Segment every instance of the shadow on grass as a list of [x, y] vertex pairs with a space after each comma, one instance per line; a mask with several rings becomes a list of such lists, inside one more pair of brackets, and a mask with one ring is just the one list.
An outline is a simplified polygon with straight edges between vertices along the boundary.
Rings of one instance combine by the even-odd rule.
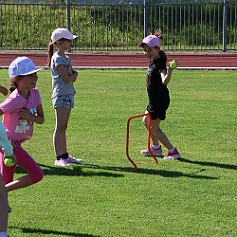
[[[33, 233], [41, 235], [42, 234], [49, 234], [51, 237], [52, 235], [59, 236], [65, 236], [82, 237], [100, 237], [100, 236], [88, 234], [72, 233], [68, 232], [56, 231], [40, 229], [26, 228], [17, 228], [21, 230], [22, 230], [23, 233], [30, 233], [35, 234]], [[16, 229], [15, 226], [14, 229]]]
[[[124, 177], [123, 172], [130, 172], [139, 174], [156, 175], [173, 178], [186, 177], [198, 179], [217, 179], [217, 177], [208, 176], [204, 175], [190, 174], [186, 174], [182, 172], [176, 171], [170, 171], [154, 169], [150, 169], [138, 167], [138, 169], [131, 167], [120, 167], [102, 166], [94, 164], [87, 164], [75, 165], [71, 168], [65, 168], [48, 166], [43, 164], [39, 164], [43, 170], [45, 175], [51, 175], [74, 176], [84, 176], [88, 177], [93, 176], [99, 176], [116, 178], [120, 177]], [[210, 166], [211, 164], [217, 166], [217, 163], [207, 162], [197, 162], [182, 158], [179, 162], [187, 162], [195, 164], [208, 165]], [[26, 173], [26, 171], [21, 168], [17, 166], [16, 173]], [[98, 172], [98, 170], [103, 170], [102, 172]], [[203, 169], [198, 171], [199, 174]], [[82, 168], [87, 168], [86, 171]], [[93, 171], [88, 171], [89, 168]]]
[[228, 169], [237, 170], [237, 166], [236, 165], [226, 164], [212, 162], [196, 161], [191, 160], [183, 158], [179, 159], [180, 162], [185, 162], [187, 163], [200, 165], [205, 166], [215, 167], [217, 168]]
[[[99, 169], [115, 171], [120, 172], [131, 172], [139, 174], [155, 175], [159, 175], [159, 176], [175, 178], [182, 177], [186, 177], [198, 179], [217, 179], [217, 177], [213, 177], [209, 176], [192, 174], [186, 174], [181, 172], [175, 171], [170, 171], [153, 169], [141, 168], [140, 167], [137, 169], [129, 167], [114, 167], [94, 165], [88, 165], [84, 164], [83, 166], [87, 168], [95, 169]], [[201, 171], [202, 173], [203, 169], [199, 171], [200, 173]]]
[[[110, 177], [115, 178], [124, 177], [124, 175], [116, 173], [106, 172], [98, 172], [84, 171], [82, 168], [86, 166], [79, 165], [75, 165], [71, 168], [65, 167], [66, 168], [48, 166], [43, 164], [39, 164], [41, 168], [42, 168], [45, 175], [52, 175], [71, 176], [99, 176]], [[21, 174], [21, 173], [26, 174], [27, 172], [23, 169], [21, 167], [17, 166], [16, 169], [16, 173]], [[90, 166], [89, 163], [88, 166]]]

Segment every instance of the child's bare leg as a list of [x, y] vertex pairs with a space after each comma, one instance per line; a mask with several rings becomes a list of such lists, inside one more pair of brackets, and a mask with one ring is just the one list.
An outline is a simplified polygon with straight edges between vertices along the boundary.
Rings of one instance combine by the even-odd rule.
[[160, 128], [160, 124], [161, 120], [158, 118], [154, 120], [151, 120], [151, 129], [153, 134], [154, 134], [153, 136], [157, 137], [160, 142], [169, 150], [171, 150], [173, 147], [168, 138], [162, 131]]
[[56, 122], [55, 129], [53, 137], [53, 142], [56, 156], [61, 155], [67, 152], [66, 135], [66, 131], [71, 110], [66, 109], [62, 107], [58, 107], [55, 111], [56, 118]]
[[22, 188], [27, 187], [35, 183], [36, 182], [34, 182], [31, 180], [29, 175], [21, 177], [20, 178], [9, 183], [5, 185], [6, 188], [8, 192], [11, 191]]
[[[151, 131], [150, 135], [154, 146], [158, 146], [159, 144], [159, 140], [155, 133], [152, 131], [152, 128]], [[144, 116], [142, 122], [143, 124], [146, 128], [148, 131], [148, 116]], [[146, 115], [148, 113], [146, 110]]]

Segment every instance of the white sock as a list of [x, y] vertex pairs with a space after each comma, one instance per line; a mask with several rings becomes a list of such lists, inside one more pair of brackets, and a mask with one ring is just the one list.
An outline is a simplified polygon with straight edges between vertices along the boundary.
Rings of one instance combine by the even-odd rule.
[[0, 237], [8, 237], [8, 233], [6, 232], [0, 232]]
[[151, 146], [155, 149], [159, 149], [160, 147], [160, 145], [153, 145]]

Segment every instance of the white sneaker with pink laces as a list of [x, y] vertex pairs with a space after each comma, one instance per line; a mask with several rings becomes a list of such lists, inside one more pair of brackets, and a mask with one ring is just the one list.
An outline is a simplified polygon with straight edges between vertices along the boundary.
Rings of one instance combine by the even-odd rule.
[[163, 159], [168, 160], [170, 159], [173, 160], [181, 158], [181, 157], [177, 149], [175, 148], [173, 152], [168, 152], [168, 154], [167, 155], [163, 157]]
[[[161, 144], [158, 148], [154, 148], [153, 146], [154, 145], [150, 146], [150, 149], [153, 154], [158, 157], [162, 157], [162, 151]], [[147, 150], [149, 149], [145, 150], [142, 150], [140, 151], [142, 155], [149, 156], [151, 156], [150, 152]]]

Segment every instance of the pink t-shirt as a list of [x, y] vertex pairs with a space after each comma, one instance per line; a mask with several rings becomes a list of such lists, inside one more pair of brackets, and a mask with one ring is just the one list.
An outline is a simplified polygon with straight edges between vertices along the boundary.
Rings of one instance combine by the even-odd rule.
[[0, 104], [0, 109], [4, 112], [3, 119], [3, 123], [6, 128], [6, 132], [9, 140], [16, 141], [23, 141], [31, 138], [31, 137], [33, 133], [33, 122], [29, 122], [20, 118], [19, 113], [23, 108], [24, 108], [28, 109], [31, 113], [32, 114], [37, 114], [37, 106], [41, 104], [42, 104], [39, 92], [36, 88], [34, 88], [30, 90], [30, 95], [28, 99], [26, 99], [22, 96], [19, 94], [17, 89], [14, 90], [10, 95], [4, 102]]

